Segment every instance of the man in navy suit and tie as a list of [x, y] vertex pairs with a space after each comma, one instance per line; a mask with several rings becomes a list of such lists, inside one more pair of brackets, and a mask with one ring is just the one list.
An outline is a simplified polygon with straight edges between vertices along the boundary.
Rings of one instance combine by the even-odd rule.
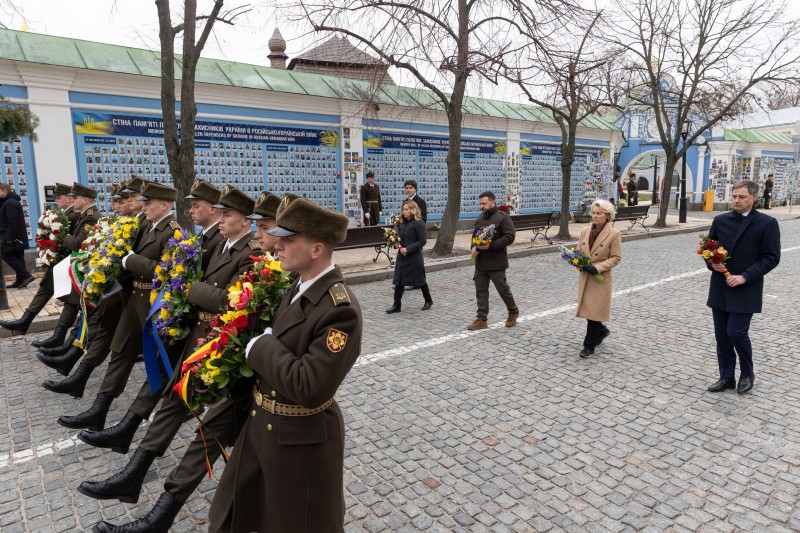
[[[717, 348], [720, 379], [708, 388], [711, 393], [736, 388], [740, 395], [752, 390], [754, 379], [751, 342], [749, 336], [749, 327], [753, 313], [761, 313], [764, 276], [778, 265], [781, 251], [779, 226], [775, 218], [759, 212], [753, 206], [758, 193], [759, 186], [751, 180], [742, 180], [734, 183], [732, 191], [732, 211], [715, 217], [708, 235], [727, 250], [730, 258], [725, 265], [715, 264], [708, 266], [714, 271], [711, 277], [707, 304], [712, 310]], [[735, 373], [737, 353], [740, 361], [740, 379], [737, 388]], [[727, 279], [723, 272], [727, 268], [731, 275]]]
[[427, 222], [427, 206], [425, 200], [420, 197], [417, 193], [417, 184], [416, 180], [410, 179], [404, 182], [404, 189], [408, 197], [408, 201], [415, 201], [420, 210], [422, 222]]

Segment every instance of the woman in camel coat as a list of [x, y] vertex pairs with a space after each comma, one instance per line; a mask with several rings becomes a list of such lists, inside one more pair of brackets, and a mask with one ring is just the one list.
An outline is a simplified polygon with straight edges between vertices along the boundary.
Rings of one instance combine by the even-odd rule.
[[[610, 320], [613, 280], [612, 270], [621, 260], [621, 233], [610, 225], [615, 212], [612, 204], [604, 200], [596, 200], [591, 204], [592, 224], [581, 232], [578, 248], [591, 257], [591, 264], [579, 273], [578, 290], [578, 300], [576, 316], [587, 319], [587, 331], [584, 340], [584, 347], [580, 354], [582, 358], [591, 357], [596, 347], [611, 333], [603, 323]], [[593, 275], [600, 273], [605, 277], [604, 281], [598, 282]]]

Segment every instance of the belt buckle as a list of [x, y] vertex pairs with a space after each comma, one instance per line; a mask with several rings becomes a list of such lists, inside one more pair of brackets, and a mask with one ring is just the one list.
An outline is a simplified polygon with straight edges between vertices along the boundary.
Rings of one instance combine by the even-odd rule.
[[257, 405], [262, 406], [262, 403], [263, 397], [260, 391], [256, 390], [255, 393], [255, 398]]

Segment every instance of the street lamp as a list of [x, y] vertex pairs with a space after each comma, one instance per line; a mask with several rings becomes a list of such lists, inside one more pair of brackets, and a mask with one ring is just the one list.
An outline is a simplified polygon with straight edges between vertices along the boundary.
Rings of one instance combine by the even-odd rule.
[[681, 136], [683, 143], [684, 152], [682, 160], [682, 173], [680, 182], [679, 207], [679, 223], [686, 223], [687, 219], [687, 210], [686, 187], [687, 158], [688, 152], [686, 148], [686, 140], [689, 133], [690, 121], [686, 120], [682, 125]]

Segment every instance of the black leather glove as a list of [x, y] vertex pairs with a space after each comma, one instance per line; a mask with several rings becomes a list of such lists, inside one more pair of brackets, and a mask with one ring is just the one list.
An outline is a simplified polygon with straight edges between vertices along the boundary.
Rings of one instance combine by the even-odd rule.
[[598, 273], [598, 271], [594, 265], [590, 265], [586, 267], [585, 268], [584, 270], [588, 273], [592, 275], [594, 275]]

